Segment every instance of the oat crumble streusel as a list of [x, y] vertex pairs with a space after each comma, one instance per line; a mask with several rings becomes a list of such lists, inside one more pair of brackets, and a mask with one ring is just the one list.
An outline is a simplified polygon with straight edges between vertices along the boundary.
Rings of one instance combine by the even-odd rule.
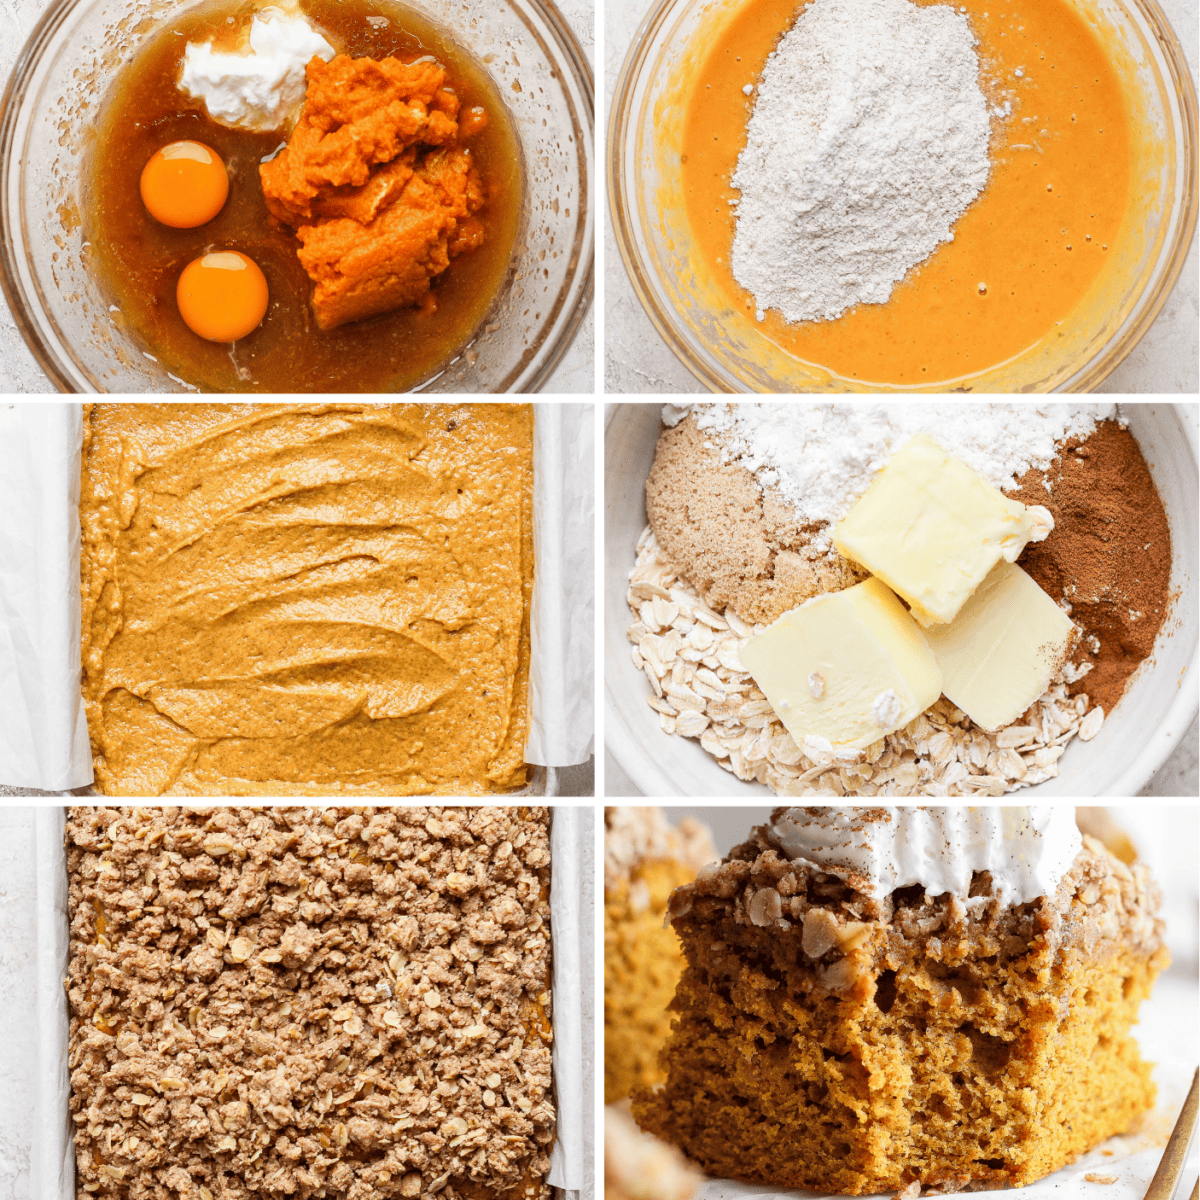
[[71, 944], [69, 975], [71, 1102], [77, 1158], [77, 1196], [139, 1200], [249, 1200], [250, 1196], [363, 1200], [376, 1197], [543, 1200], [555, 1123], [550, 1065], [549, 810], [518, 808], [143, 808], [71, 808], [66, 828]]

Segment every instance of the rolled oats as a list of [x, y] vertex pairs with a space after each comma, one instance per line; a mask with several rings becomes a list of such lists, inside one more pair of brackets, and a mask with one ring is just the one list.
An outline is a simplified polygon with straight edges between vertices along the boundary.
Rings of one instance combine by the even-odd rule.
[[1105, 716], [1103, 707], [1096, 707], [1086, 714], [1080, 724], [1078, 731], [1078, 735], [1082, 741], [1091, 741], [1099, 732]]
[[1086, 741], [1098, 734], [1104, 715], [1100, 707], [1090, 709], [1087, 695], [1068, 696], [1066, 676], [1060, 676], [1020, 722], [990, 734], [972, 724], [965, 714], [943, 697], [907, 727], [858, 752], [836, 755], [826, 739], [808, 736], [799, 747], [741, 664], [740, 651], [755, 630], [730, 611], [715, 614], [661, 554], [649, 527], [640, 537], [627, 597], [635, 619], [628, 628], [635, 665], [646, 674], [654, 695], [648, 698], [665, 732], [699, 739], [701, 746], [738, 779], [764, 783], [777, 793], [790, 796], [872, 796], [995, 797], [1057, 776], [1059, 758], [1075, 735]]

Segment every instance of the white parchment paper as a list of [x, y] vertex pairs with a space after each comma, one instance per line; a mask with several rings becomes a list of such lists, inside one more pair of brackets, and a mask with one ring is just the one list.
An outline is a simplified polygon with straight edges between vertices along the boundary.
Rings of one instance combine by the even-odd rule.
[[594, 1085], [591, 1053], [595, 1043], [593, 921], [595, 873], [593, 807], [554, 807], [551, 830], [551, 909], [554, 989], [552, 1010], [554, 1029], [553, 1062], [558, 1119], [557, 1137], [552, 1152], [548, 1182], [571, 1193], [592, 1196], [594, 1175], [590, 1133], [593, 1129]]
[[44, 402], [0, 406], [0, 781], [12, 786], [56, 790], [85, 786], [94, 780], [80, 688], [79, 471], [82, 414], [80, 405]]
[[[593, 811], [590, 806], [553, 808], [551, 831], [551, 923], [553, 966], [553, 1069], [557, 1106], [557, 1138], [552, 1150], [549, 1183], [567, 1192], [566, 1200], [587, 1200], [594, 1195], [593, 1109], [592, 1069], [587, 1059], [594, 1044], [592, 917], [594, 898], [594, 856]], [[46, 806], [36, 813], [37, 945], [37, 1059], [36, 1116], [31, 1161], [31, 1196], [39, 1200], [74, 1200], [74, 1152], [68, 1109], [68, 1005], [63, 983], [67, 972], [69, 935], [64, 837], [65, 808]]]
[[594, 750], [593, 692], [595, 567], [594, 562], [594, 404], [535, 404], [534, 487], [535, 553], [530, 686], [531, 718], [525, 758], [531, 764], [563, 766], [584, 762]]
[[[79, 493], [82, 410], [79, 404], [33, 402], [0, 407], [0, 784], [55, 792], [88, 785], [94, 779], [80, 690]], [[594, 653], [594, 406], [590, 404], [535, 404], [535, 582], [532, 615], [531, 716], [525, 761], [535, 765], [565, 767], [586, 761], [593, 749]]]
[[36, 1062], [34, 1139], [30, 1159], [31, 1196], [47, 1200], [74, 1200], [74, 1153], [68, 1108], [69, 1090], [68, 1065], [68, 1008], [63, 982], [67, 974], [69, 937], [65, 856], [63, 841], [65, 810], [58, 806], [38, 808], [35, 824], [37, 949]]

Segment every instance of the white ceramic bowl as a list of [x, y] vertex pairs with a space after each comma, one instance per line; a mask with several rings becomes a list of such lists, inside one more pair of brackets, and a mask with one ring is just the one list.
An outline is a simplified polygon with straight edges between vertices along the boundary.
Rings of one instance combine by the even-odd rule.
[[[1197, 465], [1197, 405], [1134, 404], [1120, 406], [1149, 466], [1169, 519], [1174, 555], [1170, 589], [1176, 597], [1150, 657], [1138, 668], [1123, 698], [1090, 744], [1073, 740], [1060, 761], [1059, 777], [1012, 794], [1012, 798], [1136, 796], [1180, 741], [1198, 710], [1198, 574], [1200, 570], [1200, 484]], [[652, 693], [644, 673], [634, 666], [625, 632], [631, 616], [625, 598], [637, 540], [646, 523], [644, 487], [660, 428], [661, 404], [612, 404], [607, 415], [605, 443], [605, 735], [607, 748], [634, 784], [646, 797], [705, 796], [760, 800], [772, 794], [764, 785], [744, 783], [718, 765], [696, 740], [665, 734], [645, 698]]]

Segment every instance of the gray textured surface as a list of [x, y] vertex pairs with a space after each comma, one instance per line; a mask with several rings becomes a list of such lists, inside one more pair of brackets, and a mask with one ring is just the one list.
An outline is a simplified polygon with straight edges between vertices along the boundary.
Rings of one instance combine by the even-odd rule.
[[[594, 305], [586, 315], [580, 329], [561, 362], [541, 390], [543, 394], [594, 394], [596, 389]], [[558, 0], [558, 6], [580, 43], [594, 72], [595, 68], [594, 47], [594, 6], [591, 0]], [[600, 193], [593, 179], [593, 203], [599, 203]], [[598, 157], [594, 162], [597, 175], [603, 171]]]
[[[0, 303], [0, 393], [47, 393], [55, 390], [33, 358], [15, 324], [7, 303]], [[594, 309], [589, 309], [576, 336], [542, 390], [543, 394], [592, 394], [595, 390], [595, 354]], [[0, 76], [6, 83], [26, 39], [47, 5], [46, 0], [0, 0]], [[578, 39], [594, 71], [594, 9], [591, 0], [560, 0], [559, 8]]]
[[26, 808], [0, 807], [0, 1007], [6, 1034], [0, 1041], [0, 1200], [29, 1200], [29, 1163], [32, 1128], [34, 1059], [35, 907], [33, 812]]
[[[604, 226], [605, 322], [604, 384], [606, 393], [697, 393], [705, 390], [658, 334], [636, 298], [617, 249], [610, 217], [606, 206]], [[1137, 347], [1098, 390], [1102, 392], [1126, 394], [1195, 393], [1200, 385], [1198, 346], [1200, 280], [1197, 267], [1197, 243], [1194, 237], [1182, 274], [1157, 319]], [[633, 35], [655, 0], [605, 0], [605, 112], [609, 112], [615, 84]], [[1197, 70], [1198, 0], [1160, 0], [1185, 51], [1194, 78]]]

